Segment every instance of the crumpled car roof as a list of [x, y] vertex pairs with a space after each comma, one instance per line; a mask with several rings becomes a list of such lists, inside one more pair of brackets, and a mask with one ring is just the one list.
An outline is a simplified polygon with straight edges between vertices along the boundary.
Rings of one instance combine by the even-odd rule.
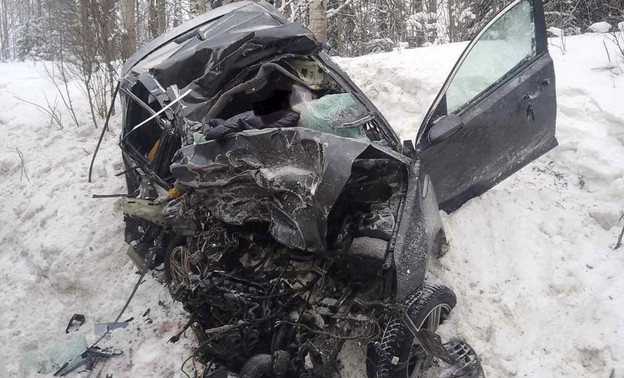
[[310, 31], [297, 23], [289, 23], [268, 3], [238, 2], [211, 11], [165, 34], [146, 45], [126, 61], [122, 69], [122, 76], [133, 77], [148, 72], [164, 89], [176, 84], [181, 93], [191, 89], [190, 94], [184, 98], [184, 116], [192, 120], [200, 120], [208, 110], [219, 93], [239, 75], [253, 69], [257, 64], [273, 57], [294, 54], [306, 55], [318, 52], [323, 48]]

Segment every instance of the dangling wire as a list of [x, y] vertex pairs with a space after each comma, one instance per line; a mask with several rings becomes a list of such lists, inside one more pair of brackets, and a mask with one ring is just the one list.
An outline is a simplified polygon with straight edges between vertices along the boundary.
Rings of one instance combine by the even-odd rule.
[[88, 176], [88, 181], [90, 184], [92, 175], [92, 170], [96, 156], [98, 152], [105, 133], [107, 129], [109, 124], [110, 118], [114, 109], [115, 101], [117, 95], [120, 87], [120, 82], [118, 81], [112, 96], [111, 102], [103, 128], [101, 134], [94, 152], [92, 158], [89, 169]]

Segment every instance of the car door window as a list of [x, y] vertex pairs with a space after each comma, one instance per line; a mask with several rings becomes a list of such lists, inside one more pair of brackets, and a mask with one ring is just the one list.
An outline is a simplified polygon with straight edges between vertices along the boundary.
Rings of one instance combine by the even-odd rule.
[[535, 56], [536, 52], [534, 19], [532, 2], [526, 0], [520, 0], [485, 30], [473, 46], [453, 78], [446, 92], [447, 109], [448, 114], [455, 113], [464, 108], [479, 95], [497, 83], [515, 68]]

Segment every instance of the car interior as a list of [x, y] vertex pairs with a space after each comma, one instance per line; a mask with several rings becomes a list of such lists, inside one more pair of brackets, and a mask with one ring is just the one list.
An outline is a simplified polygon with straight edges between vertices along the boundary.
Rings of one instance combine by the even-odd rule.
[[[224, 87], [200, 122], [194, 125], [193, 141], [197, 143], [223, 138], [235, 133], [267, 128], [286, 127], [302, 127], [350, 138], [360, 138], [382, 144], [386, 143], [375, 118], [361, 101], [333, 79], [328, 69], [315, 56], [295, 56], [291, 55], [274, 59], [242, 72]], [[138, 79], [132, 90], [127, 110], [124, 138], [121, 143], [134, 159], [150, 167], [154, 173], [168, 183], [173, 182], [169, 167], [175, 152], [181, 148], [183, 139], [175, 126], [176, 116], [168, 110], [157, 117], [152, 116], [162, 109], [161, 102]], [[150, 117], [154, 118], [138, 128], [134, 128]], [[163, 144], [165, 138], [172, 139]]]

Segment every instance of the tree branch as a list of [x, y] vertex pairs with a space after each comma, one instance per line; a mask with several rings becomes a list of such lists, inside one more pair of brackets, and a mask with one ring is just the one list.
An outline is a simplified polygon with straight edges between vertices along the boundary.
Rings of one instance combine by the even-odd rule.
[[341, 5], [336, 8], [331, 9], [327, 10], [327, 19], [329, 19], [338, 13], [345, 7], [349, 5], [352, 1], [353, 0], [345, 0]]

